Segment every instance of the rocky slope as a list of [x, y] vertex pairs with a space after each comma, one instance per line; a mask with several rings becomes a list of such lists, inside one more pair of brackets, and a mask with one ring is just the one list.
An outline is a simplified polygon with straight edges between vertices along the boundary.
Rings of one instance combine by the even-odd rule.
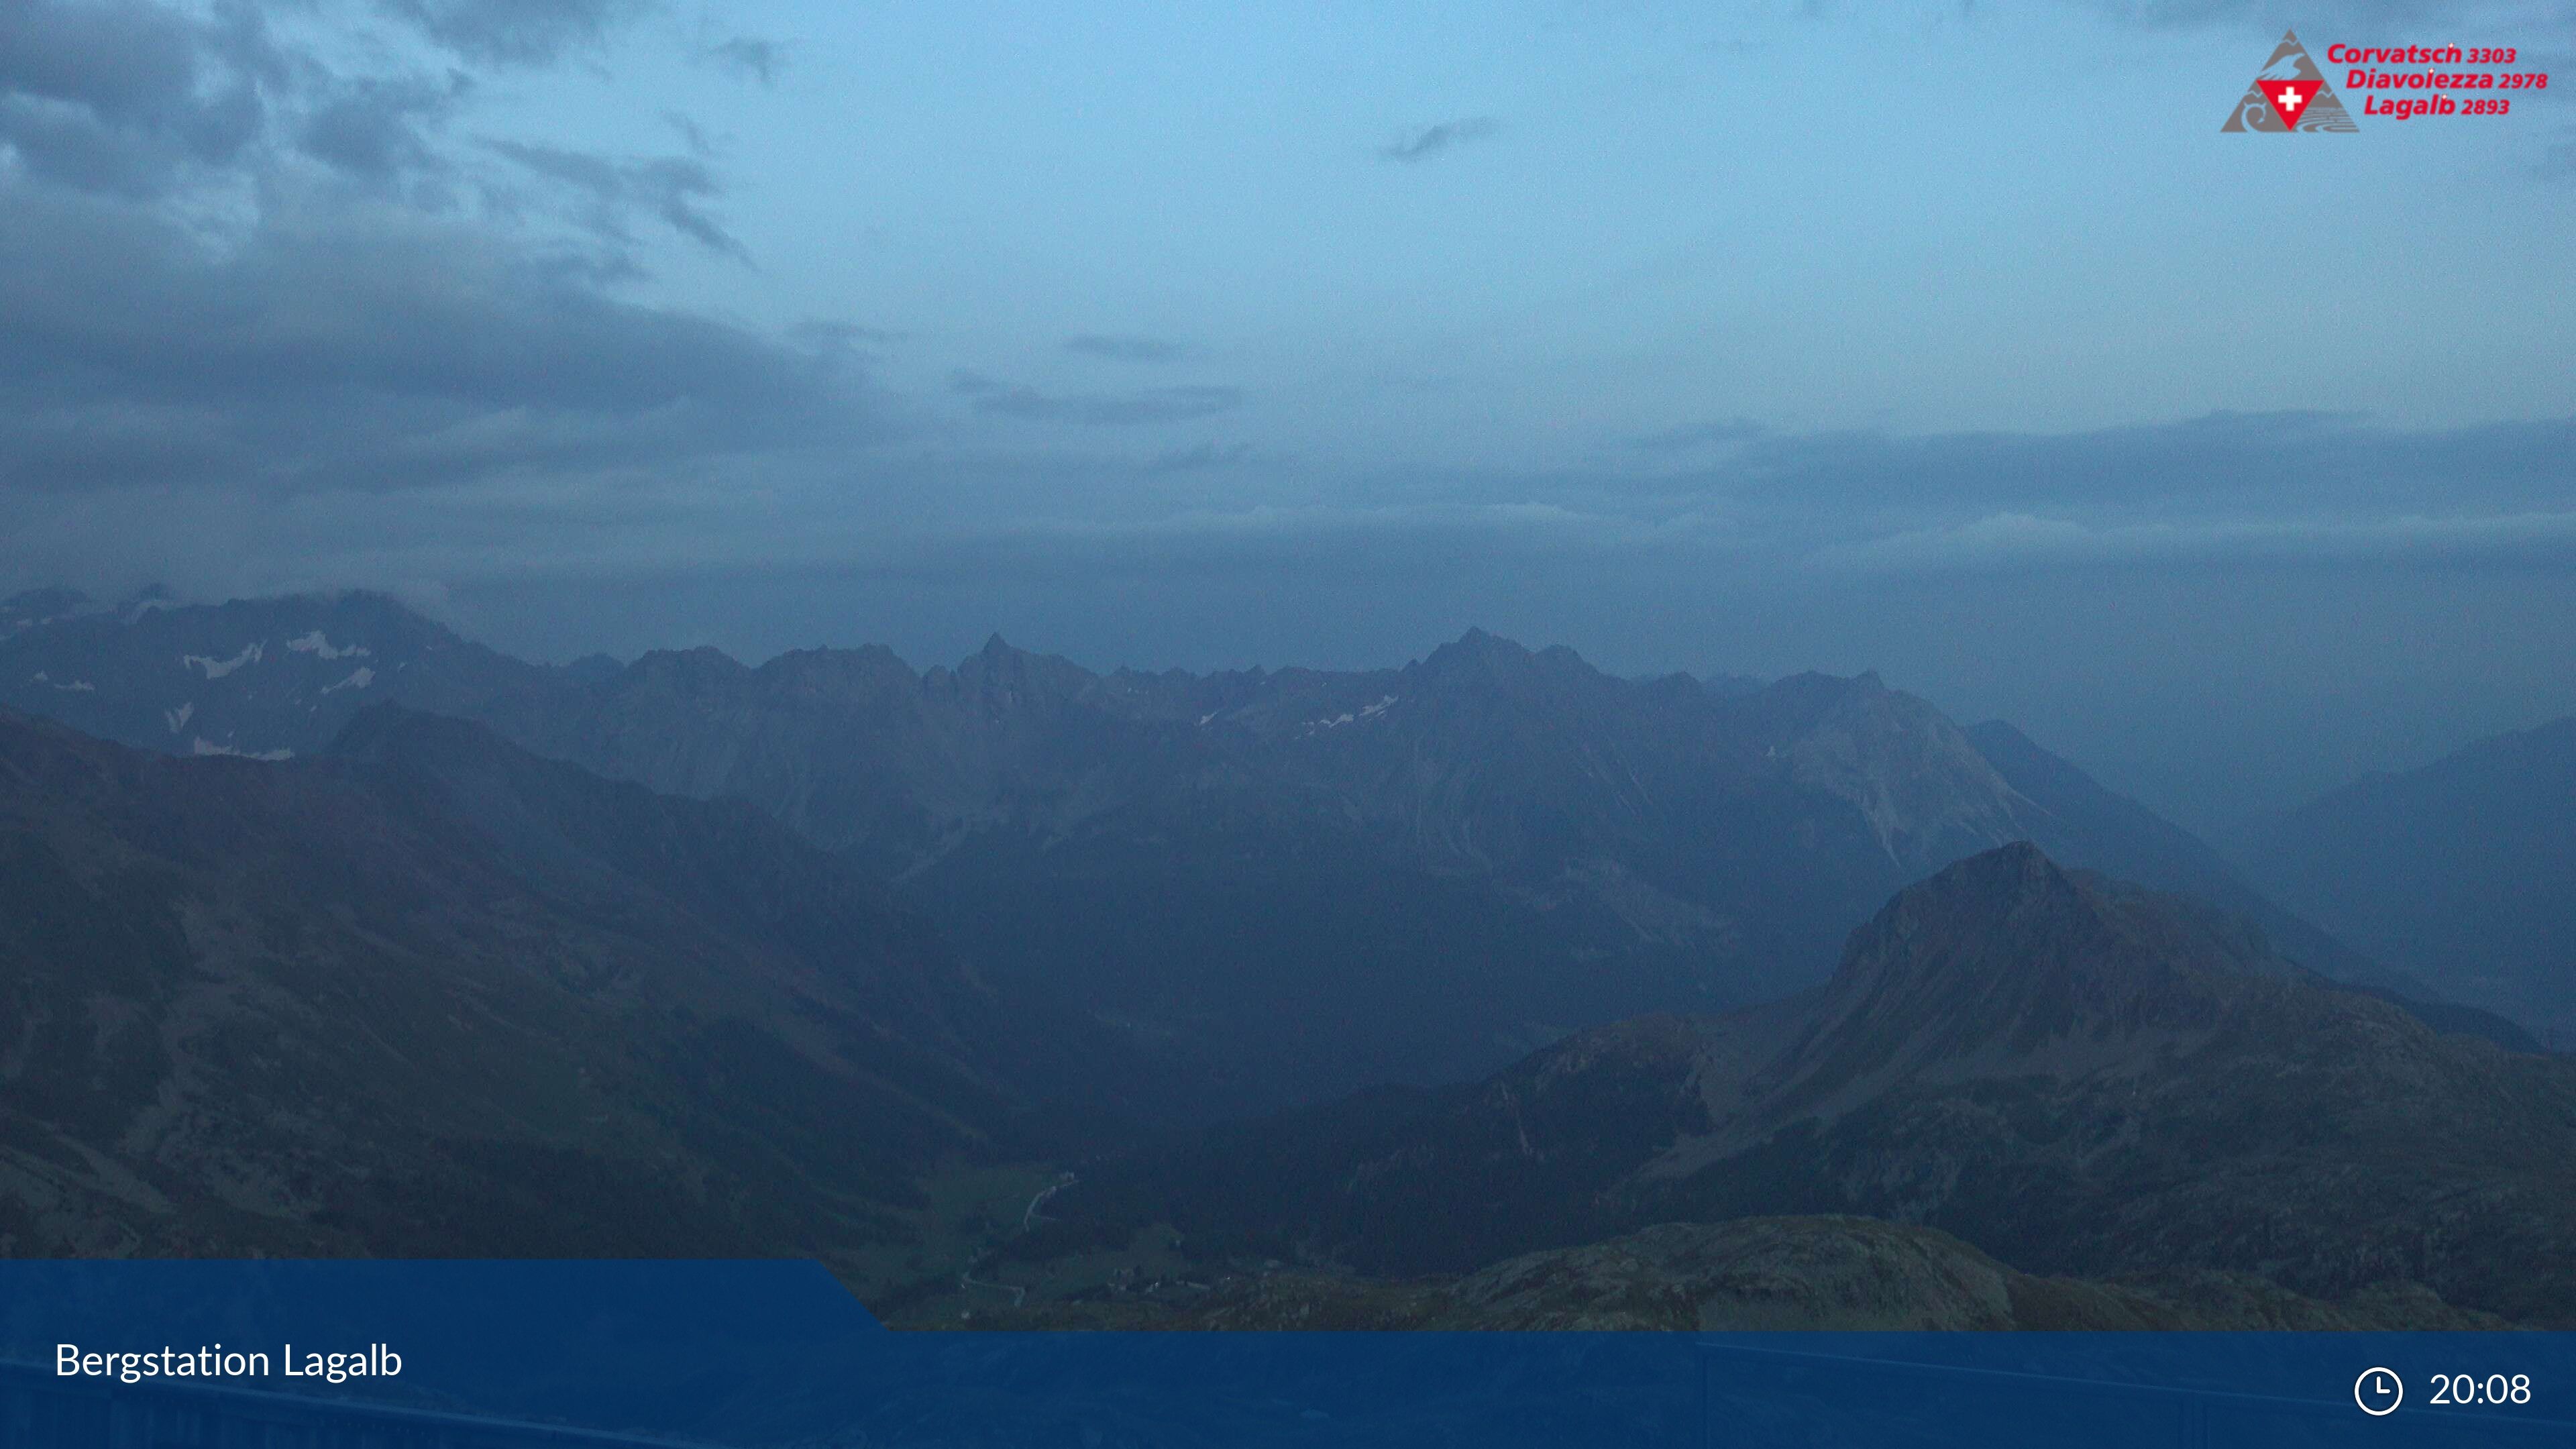
[[980, 1311], [980, 1327], [1336, 1331], [1402, 1329], [1445, 1331], [2069, 1331], [2478, 1329], [2504, 1326], [2495, 1317], [2452, 1307], [2418, 1284], [2387, 1284], [2336, 1303], [2308, 1298], [2246, 1273], [2171, 1272], [2098, 1281], [2024, 1274], [1938, 1230], [1859, 1217], [1748, 1218], [1717, 1224], [1665, 1224], [1589, 1245], [1523, 1255], [1468, 1275], [1387, 1281], [1290, 1271], [1219, 1277], [1202, 1290], [1165, 1296], [1124, 1290]]
[[1376, 1096], [1211, 1135], [1191, 1150], [1093, 1174], [1025, 1253], [1034, 1257], [1137, 1222], [1170, 1221], [1211, 1258], [1277, 1257], [1388, 1275], [1467, 1271], [1520, 1252], [1592, 1242], [1645, 1223], [1780, 1214], [1857, 1214], [1942, 1228], [2024, 1272], [2087, 1275], [2205, 1270], [2252, 1274], [2299, 1293], [2339, 1300], [2381, 1284], [2420, 1282], [2452, 1302], [2530, 1322], [2575, 1323], [2576, 1063], [2438, 1031], [2397, 1005], [2329, 983], [2275, 952], [2257, 927], [2211, 908], [2060, 869], [2031, 846], [2016, 845], [1971, 858], [1900, 894], [1852, 937], [1840, 970], [1820, 993], [1729, 1018], [1640, 1021], [1582, 1034], [1471, 1089]]

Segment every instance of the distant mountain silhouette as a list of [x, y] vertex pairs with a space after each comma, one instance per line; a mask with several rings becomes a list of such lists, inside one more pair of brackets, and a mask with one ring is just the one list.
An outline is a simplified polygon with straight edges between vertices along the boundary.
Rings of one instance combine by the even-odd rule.
[[2576, 1043], [2576, 835], [2569, 802], [2576, 801], [2576, 717], [2483, 741], [2416, 771], [2371, 776], [2302, 807], [2258, 834], [2246, 854], [2268, 888], [2361, 948], [2456, 998], [2537, 1022], [2566, 1042]]

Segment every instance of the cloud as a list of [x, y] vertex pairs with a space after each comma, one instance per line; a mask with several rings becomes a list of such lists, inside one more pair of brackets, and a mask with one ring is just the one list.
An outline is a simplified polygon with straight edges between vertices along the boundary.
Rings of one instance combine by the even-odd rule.
[[269, 112], [263, 89], [283, 83], [286, 64], [256, 10], [228, 6], [210, 20], [158, 4], [87, 5], [47, 0], [18, 0], [0, 9], [0, 150], [13, 151], [34, 177], [74, 188], [142, 197], [162, 194], [196, 170], [231, 164], [258, 142]]
[[647, 0], [380, 0], [381, 9], [413, 25], [426, 37], [466, 59], [487, 64], [534, 66], [549, 64], [575, 49], [596, 45], [618, 25], [652, 9]]
[[675, 110], [664, 110], [661, 117], [681, 139], [691, 154], [703, 158], [710, 157], [715, 153], [716, 145], [709, 133], [693, 118]]
[[366, 77], [336, 85], [329, 97], [305, 116], [297, 136], [303, 151], [348, 174], [382, 182], [412, 172], [442, 168], [426, 129], [449, 118], [472, 88], [471, 79], [455, 71], [442, 83], [423, 77]]
[[117, 575], [139, 569], [238, 586], [435, 579], [484, 555], [503, 571], [607, 530], [704, 540], [733, 500], [817, 483], [899, 433], [852, 328], [772, 333], [636, 300], [626, 289], [666, 239], [738, 258], [746, 250], [715, 215], [723, 179], [708, 157], [602, 156], [536, 135], [460, 136], [492, 65], [537, 65], [597, 42], [642, 5], [380, 3], [443, 49], [429, 65], [407, 35], [386, 39], [332, 6], [0, 0], [0, 436], [0, 573]]
[[638, 213], [653, 216], [710, 251], [749, 262], [748, 249], [705, 212], [702, 203], [719, 197], [723, 190], [710, 166], [695, 157], [618, 158], [535, 143], [486, 138], [485, 148], [534, 174], [562, 184], [586, 196], [585, 224], [602, 236], [620, 242], [632, 240], [628, 219]]
[[1005, 383], [969, 370], [952, 375], [952, 390], [971, 399], [972, 408], [987, 415], [1094, 426], [1128, 426], [1192, 420], [1230, 411], [1243, 405], [1243, 394], [1237, 387], [1210, 385], [1185, 385], [1112, 393], [1055, 394], [1026, 385]]
[[1177, 343], [1152, 337], [1125, 335], [1081, 334], [1069, 338], [1064, 345], [1068, 352], [1115, 361], [1146, 363], [1175, 361], [1184, 355], [1184, 349]]
[[799, 349], [723, 323], [617, 300], [597, 292], [579, 269], [554, 265], [467, 223], [384, 206], [279, 220], [223, 248], [209, 248], [181, 224], [103, 198], [23, 189], [6, 199], [14, 223], [0, 232], [0, 480], [17, 489], [83, 490], [169, 480], [190, 487], [268, 490], [415, 488], [507, 469], [645, 464], [796, 443], [865, 417], [864, 388], [829, 351]]
[[1424, 161], [1461, 145], [1494, 136], [1500, 127], [1494, 118], [1478, 116], [1462, 118], [1412, 128], [1378, 149], [1379, 157], [1392, 162], [1409, 163]]
[[784, 42], [750, 35], [735, 35], [719, 41], [701, 43], [695, 57], [702, 63], [747, 79], [755, 80], [764, 87], [773, 85], [786, 67], [789, 49]]

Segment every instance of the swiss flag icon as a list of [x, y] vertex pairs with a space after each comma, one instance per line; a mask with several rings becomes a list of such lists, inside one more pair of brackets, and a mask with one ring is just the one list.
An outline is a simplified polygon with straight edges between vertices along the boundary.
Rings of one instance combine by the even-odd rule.
[[2357, 128], [2335, 91], [2294, 33], [2286, 31], [2261, 71], [2242, 94], [2221, 130], [2227, 132], [2255, 132], [2282, 135], [2354, 132]]
[[2319, 79], [2277, 79], [2267, 78], [2258, 82], [2258, 86], [2286, 127], [2295, 131], [2322, 84]]

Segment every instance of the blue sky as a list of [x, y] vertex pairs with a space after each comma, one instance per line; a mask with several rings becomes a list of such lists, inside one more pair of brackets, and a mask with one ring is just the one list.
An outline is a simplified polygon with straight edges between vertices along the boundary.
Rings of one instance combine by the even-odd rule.
[[[354, 585], [393, 588], [495, 643], [547, 656], [713, 641], [755, 659], [788, 645], [887, 641], [918, 662], [959, 655], [993, 629], [1091, 664], [1394, 663], [1476, 623], [1632, 670], [1879, 670], [1967, 718], [2002, 713], [2159, 804], [2208, 823], [2576, 706], [2576, 286], [2576, 5], [2135, 5], [700, 5], [629, 0], [308, 0], [294, 4], [23, 0], [0, 21], [0, 586], [65, 581], [106, 594], [158, 579], [196, 596]], [[2287, 25], [2309, 42], [2511, 44], [2562, 82], [2508, 117], [2369, 122], [2357, 136], [2222, 136], [2217, 127]]]

